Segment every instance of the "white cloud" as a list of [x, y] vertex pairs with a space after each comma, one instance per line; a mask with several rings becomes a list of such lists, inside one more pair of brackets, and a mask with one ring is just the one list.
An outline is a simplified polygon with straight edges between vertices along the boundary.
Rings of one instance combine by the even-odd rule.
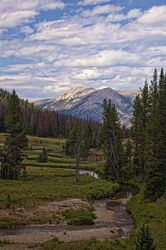
[[137, 18], [140, 16], [141, 16], [142, 12], [138, 9], [133, 9], [131, 10], [126, 14], [119, 13], [115, 14], [114, 13], [107, 16], [109, 17], [106, 18], [112, 22], [120, 22], [124, 20], [136, 19]]
[[17, 26], [17, 25], [25, 23], [29, 21], [33, 18], [38, 15], [40, 10], [59, 9], [63, 9], [64, 7], [64, 3], [60, 0], [14, 0], [14, 2], [12, 5], [11, 0], [1, 0], [0, 3], [0, 28], [9, 28]]
[[[25, 64], [17, 64], [4, 67], [1, 70], [3, 77], [0, 78], [0, 87], [12, 88], [14, 87], [20, 91], [24, 89], [29, 96], [34, 95], [37, 88], [37, 96], [44, 96], [55, 95], [76, 86], [81, 85], [99, 88], [103, 86], [117, 88], [136, 88], [144, 83], [145, 79], [152, 74], [154, 67], [159, 68], [166, 65], [166, 47], [164, 44], [166, 39], [165, 10], [166, 6], [157, 6], [145, 11], [137, 9], [132, 9], [127, 12], [121, 7], [103, 3], [100, 7], [97, 2], [93, 1], [92, 11], [87, 13], [84, 17], [77, 14], [73, 16], [66, 16], [58, 20], [50, 21], [45, 21], [36, 25], [33, 31], [27, 24], [21, 26], [18, 30], [26, 34], [26, 39], [1, 40], [0, 49], [0, 54], [2, 58], [16, 57], [22, 60], [28, 60], [29, 62]], [[20, 2], [19, 11], [35, 11], [26, 17], [19, 15], [18, 20], [10, 15], [6, 26], [10, 26], [12, 22], [16, 24], [23, 23], [37, 15], [38, 10], [46, 8], [51, 8], [51, 1], [42, 1], [40, 0], [40, 7], [37, 11], [39, 0], [30, 0], [25, 2], [25, 6], [21, 1], [16, 0], [17, 5], [9, 8], [10, 4], [5, 10], [14, 13], [13, 8], [15, 8], [16, 13]], [[89, 7], [81, 7], [81, 13], [85, 13]], [[52, 1], [55, 3], [60, 1]], [[6, 73], [10, 72], [10, 76]]]
[[142, 24], [149, 25], [153, 25], [154, 27], [162, 24], [165, 26], [166, 20], [166, 5], [162, 5], [164, 6], [155, 6], [150, 9], [146, 11], [145, 12], [139, 19], [138, 22]]
[[136, 54], [120, 50], [104, 50], [102, 51], [97, 53], [93, 55], [91, 54], [87, 56], [83, 56], [75, 59], [73, 57], [72, 59], [63, 61], [65, 60], [55, 62], [54, 65], [57, 66], [60, 64], [60, 66], [78, 67], [100, 67], [111, 66], [119, 64], [121, 65], [126, 64], [135, 64], [139, 63], [140, 59], [140, 56]]
[[97, 6], [93, 8], [95, 9], [91, 10], [86, 10], [81, 13], [83, 15], [81, 16], [89, 17], [103, 14], [116, 13], [122, 11], [123, 7], [113, 5], [107, 4], [108, 5]]
[[59, 0], [54, 1], [56, 0], [40, 0], [39, 3], [39, 8], [43, 10], [59, 9], [63, 9], [65, 5], [64, 2], [63, 2]]
[[111, 2], [111, 0], [82, 0], [84, 1], [80, 1], [79, 4], [80, 5], [94, 5], [101, 4], [109, 2]]
[[139, 9], [131, 9], [127, 14], [127, 19], [139, 18], [137, 17], [141, 16], [142, 12], [140, 9]]
[[0, 16], [0, 28], [3, 28], [14, 27], [21, 23], [24, 23], [28, 21], [33, 17], [38, 14], [37, 13], [36, 11], [31, 11], [27, 10], [29, 11], [21, 11], [9, 12], [1, 13]]
[[28, 34], [32, 34], [33, 33], [33, 29], [31, 27], [27, 26], [24, 26], [20, 28], [20, 31], [23, 33]]

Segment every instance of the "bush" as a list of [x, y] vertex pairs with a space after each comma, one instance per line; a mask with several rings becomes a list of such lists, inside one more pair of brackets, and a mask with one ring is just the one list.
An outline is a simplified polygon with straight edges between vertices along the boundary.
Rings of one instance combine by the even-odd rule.
[[78, 210], [76, 211], [72, 210], [68, 210], [70, 211], [66, 211], [63, 215], [64, 215], [66, 220], [67, 220], [69, 225], [89, 225], [94, 224], [94, 220], [96, 217], [94, 213], [90, 211], [84, 210]]
[[156, 200], [161, 197], [164, 191], [164, 189], [162, 185], [161, 186], [162, 181], [162, 177], [158, 176], [157, 176], [147, 181], [146, 185], [145, 194], [145, 198], [149, 198], [151, 200]]

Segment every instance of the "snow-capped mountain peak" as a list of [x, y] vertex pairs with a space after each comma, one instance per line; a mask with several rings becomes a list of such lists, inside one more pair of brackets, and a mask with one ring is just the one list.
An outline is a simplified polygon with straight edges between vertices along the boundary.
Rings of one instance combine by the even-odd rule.
[[93, 88], [86, 88], [79, 86], [80, 87], [73, 88], [68, 91], [68, 92], [61, 96], [55, 99], [58, 101], [61, 100], [66, 100], [66, 99], [70, 100], [77, 99], [91, 93], [95, 91], [95, 89]]
[[110, 99], [117, 109], [121, 123], [127, 126], [131, 125], [130, 124], [130, 120], [132, 112], [132, 99], [128, 96], [120, 94], [116, 91], [110, 88], [106, 88], [98, 90], [93, 89], [95, 88], [89, 88], [77, 87], [70, 90], [63, 95], [57, 98], [53, 98], [45, 100], [36, 102], [36, 105], [49, 109], [61, 112], [61, 113], [70, 114], [79, 118], [96, 120], [97, 121], [102, 121], [102, 115], [103, 109], [102, 105], [104, 99]]

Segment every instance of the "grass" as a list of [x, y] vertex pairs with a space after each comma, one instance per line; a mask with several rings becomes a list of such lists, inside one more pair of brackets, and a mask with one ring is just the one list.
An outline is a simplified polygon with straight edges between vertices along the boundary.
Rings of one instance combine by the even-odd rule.
[[0, 181], [0, 208], [3, 209], [9, 208], [10, 216], [3, 216], [0, 221], [0, 226], [1, 228], [19, 225], [23, 225], [33, 223], [56, 223], [58, 222], [54, 213], [51, 217], [46, 214], [38, 214], [35, 211], [35, 216], [32, 218], [25, 218], [24, 213], [20, 213], [18, 209], [23, 210], [25, 209], [29, 212], [34, 209], [38, 206], [49, 202], [69, 198], [80, 198], [84, 200], [90, 200], [96, 197], [102, 197], [111, 196], [118, 190], [119, 186], [118, 184], [114, 184], [111, 182], [99, 181], [92, 177], [88, 176], [81, 176], [81, 180], [80, 184], [76, 184], [75, 179], [75, 172], [72, 170], [68, 170], [51, 168], [27, 167], [27, 177], [23, 179], [9, 181], [3, 180]]
[[[41, 245], [43, 246], [41, 246], [43, 250], [128, 250], [128, 248], [126, 248], [124, 244], [122, 244], [118, 241], [113, 242], [115, 243], [103, 242], [99, 242], [95, 239], [91, 239], [90, 241], [82, 242], [73, 242], [65, 244], [66, 243], [60, 242], [56, 239], [52, 240], [45, 243]], [[133, 248], [132, 250], [134, 250]]]
[[94, 220], [96, 217], [93, 211], [83, 210], [75, 210], [77, 211], [72, 210], [68, 210], [64, 212], [63, 215], [64, 216], [66, 221], [67, 221], [69, 225], [89, 225], [94, 224]]
[[[75, 159], [65, 155], [65, 139], [53, 138], [48, 138], [28, 136], [29, 146], [28, 144], [28, 149], [24, 152], [24, 156], [23, 163], [25, 166], [44, 167], [58, 168], [62, 168], [66, 169], [67, 168], [71, 169], [75, 168]], [[80, 164], [81, 168], [88, 170], [92, 170], [102, 175], [104, 171], [104, 167], [102, 163], [100, 162], [93, 162], [86, 160], [88, 161], [81, 161]], [[39, 153], [40, 153], [43, 147], [45, 147], [48, 153], [48, 162], [46, 163], [39, 163], [38, 160]], [[0, 133], [0, 147], [3, 146], [4, 141], [5, 143], [5, 138], [6, 134], [4, 133]]]
[[75, 179], [75, 171], [73, 170], [58, 169], [54, 168], [36, 167], [27, 167], [27, 177], [24, 179], [22, 178], [18, 180], [0, 180], [0, 191], [1, 189], [0, 198], [0, 207], [3, 208], [6, 204], [7, 198], [9, 194], [15, 207], [23, 206], [28, 207], [33, 205], [38, 204], [42, 201], [49, 201], [58, 200], [70, 197], [71, 198], [92, 199], [98, 197], [107, 197], [113, 195], [119, 187], [119, 185], [109, 182], [102, 180], [99, 181], [92, 177], [88, 176], [81, 176], [81, 182], [78, 184], [76, 184]]
[[134, 238], [139, 229], [142, 225], [143, 224], [148, 224], [151, 229], [153, 237], [157, 245], [157, 250], [164, 250], [166, 245], [166, 198], [162, 198], [154, 202], [148, 202], [144, 199], [143, 195], [143, 191], [141, 190], [142, 191], [130, 200], [127, 206], [128, 211], [132, 214], [134, 221], [136, 228], [135, 226], [135, 231], [133, 236]]
[[[81, 176], [81, 182], [76, 185], [75, 178], [75, 172], [73, 169], [75, 166], [75, 160], [65, 155], [64, 151], [65, 139], [43, 138], [34, 137], [30, 136], [28, 149], [24, 153], [24, 165], [26, 166], [27, 176], [20, 178], [17, 180], [0, 180], [0, 209], [7, 211], [9, 213], [0, 217], [0, 228], [9, 227], [34, 223], [58, 223], [59, 219], [55, 213], [50, 215], [39, 213], [35, 210], [39, 205], [48, 203], [48, 202], [70, 198], [79, 198], [85, 200], [91, 200], [97, 198], [111, 196], [118, 190], [119, 185], [111, 182], [101, 181], [89, 176]], [[48, 151], [49, 160], [48, 163], [39, 163], [37, 160], [40, 151], [44, 146]], [[96, 166], [95, 162], [81, 162], [81, 166], [87, 169], [95, 170]], [[84, 222], [87, 215], [87, 221], [91, 219], [88, 213], [86, 216], [76, 216], [79, 222]], [[0, 134], [0, 144], [3, 145], [5, 138], [5, 134]], [[32, 209], [35, 216], [30, 216]], [[30, 215], [25, 216], [25, 211]], [[102, 168], [100, 170], [102, 173]]]

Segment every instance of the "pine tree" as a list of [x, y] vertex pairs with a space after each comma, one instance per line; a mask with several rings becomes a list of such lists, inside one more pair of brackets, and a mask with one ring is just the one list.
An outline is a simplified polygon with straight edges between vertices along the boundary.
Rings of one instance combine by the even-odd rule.
[[159, 122], [160, 130], [159, 128], [160, 134], [160, 152], [159, 156], [161, 160], [162, 168], [163, 179], [163, 183], [165, 191], [166, 191], [166, 74], [164, 77], [164, 72], [162, 68], [161, 70], [159, 82], [159, 118]]
[[145, 188], [145, 197], [149, 199], [154, 200], [160, 197], [163, 193], [166, 188], [166, 97], [166, 76], [162, 68], [159, 77], [156, 69], [155, 68], [151, 83], [149, 88], [146, 81], [144, 88], [141, 90], [141, 94], [137, 96], [134, 103], [132, 123], [132, 132], [133, 140], [135, 145], [134, 156], [134, 164], [138, 167], [137, 175], [141, 173], [146, 183]]
[[156, 245], [155, 245], [152, 237], [151, 234], [150, 230], [148, 226], [143, 225], [139, 232], [138, 237], [136, 243], [136, 248], [134, 249], [139, 250], [154, 250], [156, 249]]
[[149, 112], [148, 127], [147, 132], [148, 130], [148, 149], [149, 147], [148, 153], [148, 157], [150, 162], [152, 162], [156, 160], [158, 158], [160, 138], [160, 134], [159, 127], [160, 127], [159, 122], [159, 102], [158, 83], [158, 79], [157, 70], [155, 69], [153, 76], [153, 78], [151, 82], [149, 94], [149, 103], [150, 101], [149, 108]]
[[44, 163], [48, 162], [48, 157], [47, 152], [45, 147], [43, 147], [42, 151], [39, 155], [38, 161], [42, 163]]
[[5, 122], [7, 130], [9, 134], [6, 139], [6, 140], [3, 151], [2, 150], [1, 165], [1, 178], [7, 179], [11, 179], [16, 178], [20, 175], [22, 167], [21, 165], [22, 157], [22, 151], [27, 145], [27, 139], [25, 135], [23, 127], [22, 128], [21, 113], [20, 102], [18, 97], [15, 92], [14, 90], [11, 96], [10, 96], [7, 108], [7, 112], [5, 118]]
[[162, 74], [163, 74], [161, 71], [161, 75], [160, 79], [159, 84], [158, 86], [158, 81], [157, 70], [155, 69], [152, 81], [151, 81], [149, 97], [150, 103], [150, 111], [147, 130], [148, 132], [148, 138], [147, 143], [148, 153], [147, 157], [148, 165], [147, 177], [146, 178], [145, 197], [154, 200], [158, 198], [162, 195], [164, 190], [163, 175], [163, 168], [162, 164], [163, 164], [161, 152], [162, 150], [162, 145], [163, 141], [161, 133], [162, 127], [164, 125], [160, 124], [162, 117], [160, 107], [160, 99], [159, 97], [160, 93], [159, 88], [163, 89]]
[[134, 104], [133, 110], [132, 127], [132, 134], [135, 145], [134, 162], [137, 167], [136, 174], [144, 178], [147, 166], [147, 128], [149, 113], [149, 93], [147, 81], [146, 81], [143, 89], [141, 89], [141, 93], [136, 97]]
[[134, 157], [133, 161], [136, 167], [136, 173], [137, 175], [141, 173], [141, 151], [140, 146], [142, 142], [141, 140], [142, 136], [142, 112], [141, 99], [139, 95], [137, 95], [134, 102], [133, 111], [133, 116], [131, 121], [132, 125], [132, 136], [134, 143], [135, 148], [134, 153]]
[[111, 178], [115, 180], [119, 180], [121, 173], [121, 165], [123, 161], [123, 152], [121, 136], [121, 130], [119, 121], [115, 105], [112, 105], [110, 100], [108, 101], [105, 99], [103, 103], [103, 122], [101, 130], [101, 143], [103, 147], [105, 154], [106, 161], [105, 166], [105, 174], [111, 176]]
[[77, 135], [77, 131], [76, 124], [70, 131], [69, 135], [66, 141], [66, 147], [65, 145], [66, 150], [66, 154], [71, 156], [74, 157], [75, 157], [75, 146]]

